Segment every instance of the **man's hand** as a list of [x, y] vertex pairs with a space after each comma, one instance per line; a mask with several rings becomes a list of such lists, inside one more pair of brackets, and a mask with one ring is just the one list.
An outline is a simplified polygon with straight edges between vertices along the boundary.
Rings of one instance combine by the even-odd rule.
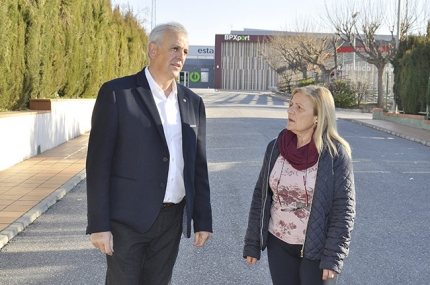
[[248, 264], [255, 265], [257, 261], [257, 258], [249, 256], [247, 256], [246, 259], [246, 261]]
[[200, 231], [202, 232], [196, 232], [194, 236], [194, 246], [199, 247], [203, 246], [208, 239], [212, 236], [212, 233], [208, 232]]
[[335, 277], [337, 273], [331, 270], [325, 269], [323, 269], [323, 273], [322, 278], [324, 280], [331, 279]]
[[113, 247], [113, 238], [112, 234], [109, 230], [108, 232], [104, 232], [92, 233], [91, 236], [91, 241], [94, 247], [98, 248], [101, 252], [111, 256], [114, 252]]

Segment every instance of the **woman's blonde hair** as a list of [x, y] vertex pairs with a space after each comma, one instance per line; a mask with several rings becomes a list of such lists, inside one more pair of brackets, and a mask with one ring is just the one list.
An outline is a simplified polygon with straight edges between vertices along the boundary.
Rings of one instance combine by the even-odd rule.
[[317, 117], [317, 123], [314, 135], [314, 140], [317, 150], [321, 154], [323, 147], [323, 140], [325, 139], [328, 144], [328, 149], [331, 155], [334, 156], [338, 154], [335, 144], [336, 141], [342, 144], [350, 157], [351, 157], [351, 148], [348, 142], [341, 137], [338, 133], [335, 111], [335, 106], [332, 94], [327, 88], [321, 86], [311, 85], [306, 86], [295, 89], [292, 94], [292, 99], [296, 93], [301, 93], [306, 94], [314, 102], [314, 113]]

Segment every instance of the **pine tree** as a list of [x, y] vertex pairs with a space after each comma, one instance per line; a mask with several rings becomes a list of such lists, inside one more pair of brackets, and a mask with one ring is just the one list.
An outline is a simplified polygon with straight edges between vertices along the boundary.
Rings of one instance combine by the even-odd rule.
[[31, 0], [2, 0], [0, 7], [0, 26], [2, 30], [0, 38], [0, 111], [25, 108], [31, 98], [50, 98], [57, 95], [64, 98], [72, 98], [95, 97], [102, 83], [113, 78], [127, 75], [138, 72], [147, 62], [146, 53], [147, 35], [136, 16], [129, 10], [122, 12], [118, 6], [112, 10], [110, 0]]
[[0, 6], [0, 26], [2, 30], [0, 34], [0, 111], [5, 110], [11, 110], [15, 108], [23, 87], [23, 74], [25, 70], [24, 57], [24, 50], [25, 42], [24, 29], [22, 24], [22, 18], [19, 10], [17, 1], [11, 0], [4, 0]]
[[404, 112], [410, 114], [417, 114], [420, 112], [425, 112], [427, 101], [428, 80], [430, 73], [430, 41], [428, 36], [416, 36], [411, 48], [407, 50], [403, 57], [399, 60], [400, 66], [400, 94], [403, 104]]

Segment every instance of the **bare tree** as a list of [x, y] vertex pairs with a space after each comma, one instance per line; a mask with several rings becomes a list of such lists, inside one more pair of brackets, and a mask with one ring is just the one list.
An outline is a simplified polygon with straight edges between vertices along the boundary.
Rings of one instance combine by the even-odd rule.
[[297, 41], [295, 53], [304, 59], [311, 64], [318, 66], [318, 67], [321, 72], [322, 79], [324, 83], [329, 84], [330, 79], [330, 75], [337, 67], [337, 50], [342, 44], [338, 39], [338, 37], [332, 34], [301, 33], [296, 36], [295, 39]]
[[337, 66], [337, 48], [340, 46], [338, 37], [333, 34], [321, 34], [302, 32], [288, 32], [286, 31], [270, 37], [266, 44], [269, 48], [264, 50], [260, 49], [260, 53], [268, 63], [271, 68], [277, 71], [279, 75], [288, 70], [302, 73], [303, 78], [307, 78], [307, 73], [309, 66], [316, 66], [320, 72], [324, 83], [328, 84], [330, 79], [330, 75]]
[[272, 36], [265, 42], [270, 48], [264, 53], [261, 54], [268, 62], [270, 67], [276, 70], [282, 72], [285, 70], [291, 70], [294, 72], [302, 72], [303, 78], [307, 78], [308, 64], [305, 59], [298, 54], [294, 52], [296, 48], [295, 43], [292, 39], [291, 33], [287, 32], [283, 32]]
[[[366, 62], [373, 65], [377, 68], [378, 84], [378, 106], [382, 108], [384, 95], [383, 82], [383, 76], [386, 64], [391, 60], [397, 51], [396, 41], [397, 26], [389, 22], [389, 17], [386, 11], [395, 10], [383, 5], [381, 1], [369, 0], [361, 1], [357, 6], [355, 0], [352, 5], [339, 3], [331, 8], [326, 7], [327, 17], [337, 35], [351, 46], [356, 55]], [[408, 32], [414, 25], [417, 21], [417, 13], [413, 12], [417, 5], [411, 5], [406, 7], [400, 18], [400, 24], [399, 35], [400, 39], [406, 36]], [[376, 35], [384, 25], [387, 25], [390, 35], [383, 37]]]
[[271, 40], [264, 39], [264, 41], [259, 43], [259, 53], [262, 58], [266, 61], [270, 68], [274, 70], [278, 75], [278, 82], [277, 87], [280, 92], [284, 92], [288, 90], [287, 86], [290, 85], [291, 79], [291, 74], [287, 71], [289, 71], [288, 62], [282, 60], [283, 56], [278, 50], [272, 48], [271, 44]]
[[366, 98], [368, 95], [369, 91], [369, 87], [367, 82], [363, 81], [356, 81], [351, 83], [351, 86], [356, 95], [357, 104], [358, 108], [365, 97]]
[[291, 93], [291, 87], [294, 74], [300, 72], [304, 78], [307, 78], [308, 63], [305, 60], [294, 53], [294, 49], [293, 42], [286, 32], [280, 32], [262, 40], [264, 41], [259, 43], [259, 52], [261, 57], [266, 61], [270, 68], [276, 71], [278, 75], [278, 91]]

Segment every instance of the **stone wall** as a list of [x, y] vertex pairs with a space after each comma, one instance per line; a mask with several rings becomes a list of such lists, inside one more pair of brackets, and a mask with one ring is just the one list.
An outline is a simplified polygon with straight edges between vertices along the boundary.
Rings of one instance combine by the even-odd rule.
[[37, 99], [36, 102], [30, 102], [30, 107], [39, 109], [33, 110], [13, 112], [6, 112], [0, 113], [0, 171], [8, 168], [13, 165], [59, 145], [69, 140], [77, 137], [91, 130], [91, 117], [95, 99]]

